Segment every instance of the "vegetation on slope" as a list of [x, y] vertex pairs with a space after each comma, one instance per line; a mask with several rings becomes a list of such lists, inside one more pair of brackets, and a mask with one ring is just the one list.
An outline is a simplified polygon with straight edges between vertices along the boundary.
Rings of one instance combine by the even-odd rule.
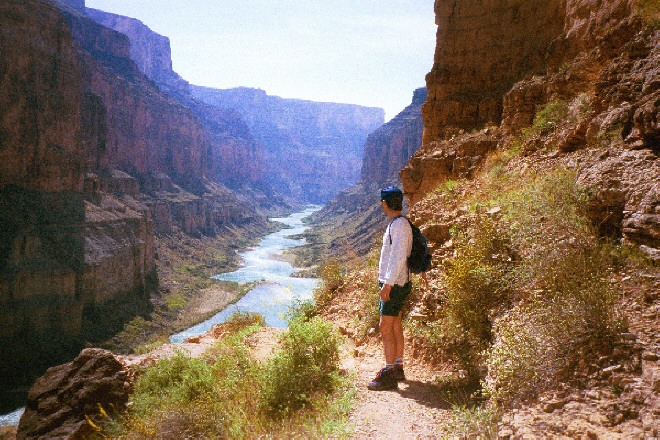
[[339, 435], [347, 431], [345, 422], [350, 394], [346, 379], [339, 372], [339, 336], [329, 323], [317, 317], [309, 318], [300, 313], [290, 316], [289, 330], [282, 333], [279, 350], [263, 363], [253, 357], [245, 340], [264, 325], [263, 318], [252, 314], [236, 314], [223, 325], [227, 334], [201, 358], [193, 358], [180, 354], [139, 371], [128, 414], [111, 417], [98, 429], [104, 434], [116, 438], [204, 438], [311, 437]]
[[[451, 221], [450, 240], [435, 248], [435, 266], [424, 280], [416, 280], [415, 317], [405, 322], [417, 356], [433, 362], [453, 363], [458, 374], [452, 378], [454, 390], [478, 390], [471, 401], [481, 406], [457, 412], [447, 432], [491, 435], [499, 411], [534, 399], [537, 395], [566, 383], [582, 386], [581, 379], [590, 374], [590, 361], [609, 354], [627, 325], [618, 307], [621, 292], [613, 281], [614, 275], [625, 267], [651, 264], [642, 254], [603, 235], [600, 227], [589, 215], [591, 189], [579, 184], [574, 163], [557, 153], [553, 140], [563, 124], [570, 124], [590, 114], [590, 98], [581, 94], [573, 102], [553, 101], [540, 108], [532, 125], [486, 159], [480, 173], [471, 180], [444, 181], [413, 208], [412, 216], [433, 223], [435, 218]], [[337, 305], [333, 298], [345, 298], [353, 309], [355, 335], [359, 340], [376, 334], [378, 315], [375, 309], [377, 260], [375, 251], [360, 263], [347, 268], [335, 261], [328, 261], [322, 270], [324, 283], [314, 296], [321, 313], [332, 314]], [[460, 406], [471, 399], [459, 399], [454, 402]]]
[[136, 317], [126, 324], [121, 332], [99, 346], [117, 353], [145, 353], [156, 346], [169, 341], [170, 335], [207, 319], [230, 304], [236, 301], [249, 291], [252, 285], [223, 282], [210, 278], [216, 274], [231, 271], [239, 267], [240, 259], [237, 254], [237, 250], [254, 244], [256, 239], [265, 233], [275, 231], [277, 226], [272, 223], [266, 225], [256, 224], [228, 229], [222, 235], [212, 239], [208, 237], [195, 238], [181, 233], [159, 237], [156, 242], [158, 258], [157, 265], [160, 286], [158, 294], [150, 298], [154, 310], [148, 315]]

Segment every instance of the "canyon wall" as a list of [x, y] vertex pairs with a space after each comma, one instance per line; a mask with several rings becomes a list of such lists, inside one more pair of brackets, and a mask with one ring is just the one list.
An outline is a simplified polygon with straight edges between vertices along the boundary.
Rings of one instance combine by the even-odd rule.
[[[644, 2], [621, 0], [606, 0], [595, 3], [585, 0], [553, 1], [542, 4], [522, 1], [467, 1], [462, 2], [436, 2], [437, 44], [433, 68], [427, 76], [428, 97], [422, 108], [424, 127], [422, 146], [401, 173], [404, 189], [411, 203], [416, 204], [445, 180], [471, 178], [494, 149], [510, 149], [514, 145], [525, 154], [543, 148], [554, 150], [554, 156], [569, 163], [577, 172], [579, 181], [592, 191], [591, 208], [593, 220], [603, 234], [637, 245], [654, 259], [660, 260], [660, 222], [657, 175], [657, 159], [660, 131], [657, 115], [660, 106], [658, 36], [653, 24], [658, 20], [657, 7]], [[552, 108], [567, 108], [565, 115], [543, 131], [538, 121]]]
[[384, 113], [383, 109], [346, 104], [323, 103], [268, 96], [264, 90], [245, 88], [222, 90], [192, 85], [192, 93], [196, 98], [214, 106], [234, 110], [240, 114], [258, 141], [264, 146], [265, 172], [270, 184], [280, 192], [303, 202], [323, 203], [353, 182], [357, 181], [359, 177], [364, 142], [368, 134], [383, 123]]
[[411, 104], [404, 109], [394, 118], [377, 129], [368, 136], [364, 146], [361, 178], [359, 182], [338, 194], [312, 217], [315, 225], [312, 233], [331, 238], [322, 251], [321, 261], [332, 258], [347, 259], [357, 255], [362, 256], [371, 251], [378, 238], [382, 236], [382, 225], [384, 218], [379, 202], [380, 189], [388, 185], [401, 185], [398, 175], [399, 170], [408, 163], [409, 159], [421, 145], [423, 127], [421, 107], [426, 98], [426, 88], [420, 88], [414, 91]]
[[139, 70], [155, 82], [158, 86], [169, 94], [179, 94], [184, 95], [189, 94], [190, 84], [173, 71], [169, 38], [153, 31], [139, 20], [91, 8], [85, 8], [85, 14], [96, 22], [108, 28], [113, 29], [129, 37], [130, 43], [130, 57], [136, 64]]
[[394, 118], [369, 135], [364, 146], [364, 150], [361, 173], [361, 181], [382, 184], [393, 178], [397, 178], [399, 170], [405, 166], [421, 144], [423, 129], [423, 122], [421, 116], [421, 105], [425, 102], [427, 95], [426, 87], [414, 90], [412, 103], [408, 106]]
[[253, 197], [236, 194], [221, 184], [241, 179], [253, 184], [262, 178], [259, 150], [244, 122], [233, 112], [207, 108], [209, 122], [205, 122], [187, 106], [163, 92], [139, 70], [131, 57], [129, 37], [87, 19], [82, 2], [53, 3], [43, 0], [3, 2], [0, 6], [0, 235], [0, 318], [4, 324], [0, 332], [0, 372], [3, 389], [28, 380], [34, 373], [75, 354], [84, 342], [102, 340], [120, 329], [125, 321], [150, 309], [150, 296], [158, 286], [154, 251], [156, 235], [178, 231], [197, 236], [219, 234], [225, 227], [265, 221], [254, 209]]
[[[155, 285], [155, 266], [153, 258], [153, 238], [149, 236], [152, 220], [144, 209], [138, 216], [121, 201], [113, 201], [113, 217], [100, 220], [89, 214], [100, 201], [89, 201], [84, 191], [86, 163], [85, 128], [81, 122], [95, 119], [87, 114], [98, 102], [85, 86], [86, 70], [84, 55], [75, 42], [70, 27], [58, 9], [46, 1], [7, 1], [0, 5], [0, 130], [1, 136], [0, 163], [0, 319], [3, 323], [0, 333], [0, 370], [4, 388], [28, 379], [35, 372], [75, 353], [83, 341], [99, 334], [108, 317], [120, 321], [148, 309], [148, 293]], [[104, 241], [103, 251], [94, 256], [90, 252], [90, 241]], [[105, 269], [113, 265], [118, 284], [107, 283]], [[108, 325], [105, 331], [112, 331], [114, 326]]]
[[205, 171], [211, 179], [219, 181], [236, 188], [240, 186], [238, 182], [252, 186], [259, 185], [264, 181], [263, 164], [263, 149], [255, 140], [246, 124], [238, 113], [209, 105], [193, 98], [189, 83], [172, 70], [171, 51], [168, 38], [154, 32], [139, 20], [89, 8], [86, 8], [86, 15], [102, 26], [112, 29], [128, 37], [130, 44], [129, 56], [145, 76], [154, 82], [160, 91], [185, 107], [198, 121], [206, 135], [204, 140], [208, 145], [209, 157], [205, 158], [210, 167]]
[[518, 81], [525, 76], [545, 71], [547, 61], [546, 52], [561, 34], [564, 14], [561, 1], [531, 2], [525, 0], [495, 1], [466, 0], [462, 1], [439, 1], [435, 3], [436, 22], [438, 26], [436, 49], [432, 70], [427, 76], [428, 97], [423, 109], [425, 131], [424, 143], [448, 137], [462, 130], [471, 130], [489, 123], [500, 123], [502, 111], [502, 96]]

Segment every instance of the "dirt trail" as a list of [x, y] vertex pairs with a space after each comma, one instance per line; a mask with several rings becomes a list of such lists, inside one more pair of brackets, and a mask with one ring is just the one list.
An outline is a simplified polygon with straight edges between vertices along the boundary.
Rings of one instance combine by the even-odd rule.
[[397, 389], [382, 391], [369, 391], [366, 385], [383, 365], [382, 350], [379, 346], [361, 347], [356, 357], [355, 351], [349, 342], [344, 350], [343, 367], [349, 371], [355, 373], [358, 391], [357, 399], [350, 417], [350, 423], [354, 426], [355, 430], [351, 438], [358, 439], [388, 439], [417, 438], [421, 439], [440, 438], [439, 426], [450, 419], [451, 406], [445, 402], [438, 386], [434, 385], [434, 376], [443, 373], [407, 364], [405, 369], [408, 380], [399, 384]]

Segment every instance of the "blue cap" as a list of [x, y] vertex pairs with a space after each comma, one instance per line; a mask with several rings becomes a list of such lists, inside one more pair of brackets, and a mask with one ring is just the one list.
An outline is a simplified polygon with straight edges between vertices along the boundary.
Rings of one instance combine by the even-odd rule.
[[395, 198], [399, 198], [402, 199], [403, 197], [403, 192], [398, 188], [394, 186], [388, 186], [388, 187], [381, 190], [380, 195], [381, 200], [390, 200]]

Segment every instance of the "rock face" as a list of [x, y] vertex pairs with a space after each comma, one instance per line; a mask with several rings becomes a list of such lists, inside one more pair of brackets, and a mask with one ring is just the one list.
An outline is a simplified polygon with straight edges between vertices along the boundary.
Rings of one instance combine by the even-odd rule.
[[25, 413], [21, 418], [16, 439], [41, 438], [90, 438], [95, 432], [86, 417], [93, 421], [99, 419], [100, 407], [107, 411], [123, 411], [126, 407], [130, 385], [128, 373], [123, 364], [108, 351], [97, 349], [85, 349], [70, 363], [51, 368], [33, 384], [29, 392]]
[[[157, 233], [180, 231], [196, 236], [217, 234], [225, 227], [261, 220], [249, 195], [238, 196], [221, 183], [240, 181], [258, 185], [262, 178], [260, 150], [243, 121], [234, 113], [200, 104], [205, 120], [184, 103], [165, 94], [141, 73], [131, 58], [129, 38], [86, 17], [83, 2], [58, 2], [61, 9], [44, 0], [2, 2], [0, 11], [0, 309], [0, 366], [2, 389], [26, 382], [46, 367], [71, 358], [85, 341], [102, 340], [117, 331], [130, 318], [150, 311], [149, 297], [158, 287], [154, 246]], [[152, 66], [165, 62], [160, 58]]]
[[189, 94], [189, 83], [172, 70], [172, 64], [170, 43], [168, 38], [154, 32], [139, 20], [90, 8], [86, 8], [84, 13], [98, 23], [108, 28], [113, 29], [129, 37], [131, 42], [130, 51], [130, 57], [136, 64], [139, 70], [149, 78], [155, 81], [161, 88], [166, 87], [167, 94]]
[[[313, 216], [315, 225], [321, 225], [315, 230], [330, 234], [333, 238], [327, 249], [328, 258], [349, 258], [356, 255], [366, 255], [372, 248], [376, 240], [382, 233], [382, 223], [384, 218], [378, 201], [380, 189], [390, 184], [400, 185], [397, 172], [405, 165], [421, 144], [423, 126], [421, 112], [421, 106], [426, 98], [426, 88], [414, 90], [412, 103], [390, 121], [383, 125], [368, 136], [364, 148], [364, 155], [360, 182], [341, 192]], [[343, 225], [338, 231], [336, 225]]]
[[[622, 0], [603, 0], [596, 9], [588, 0], [572, 0], [567, 2], [553, 1], [542, 5], [524, 1], [460, 2], [437, 2], [435, 7], [438, 36], [434, 67], [427, 77], [428, 97], [422, 108], [424, 123], [423, 145], [401, 173], [404, 190], [413, 204], [421, 200], [440, 183], [449, 179], [471, 178], [490, 151], [516, 144], [527, 152], [543, 148], [553, 148], [561, 155], [585, 149], [603, 152], [592, 156], [600, 159], [580, 163], [577, 167], [580, 181], [591, 188], [593, 220], [605, 234], [636, 244], [654, 259], [658, 259], [660, 219], [657, 209], [657, 158], [660, 141], [658, 116], [660, 104], [658, 34], [650, 23], [657, 19], [657, 9]], [[552, 106], [566, 109], [561, 120], [550, 122], [541, 120]], [[552, 136], [545, 141], [540, 139], [550, 131]]]
[[251, 185], [259, 184], [264, 181], [263, 164], [263, 149], [254, 139], [249, 129], [238, 113], [211, 106], [195, 99], [191, 95], [189, 83], [172, 70], [171, 52], [169, 39], [154, 32], [138, 20], [98, 10], [87, 8], [85, 14], [102, 26], [112, 29], [128, 37], [130, 42], [129, 56], [145, 76], [154, 82], [163, 93], [186, 108], [183, 113], [190, 114], [199, 120], [194, 123], [188, 122], [184, 126], [201, 126], [203, 134], [192, 138], [191, 141], [206, 144], [207, 157], [203, 160], [209, 165], [203, 172], [214, 180], [236, 187], [236, 182], [242, 182]]
[[450, 137], [461, 129], [469, 130], [500, 122], [502, 110], [502, 96], [518, 81], [528, 75], [542, 72], [546, 65], [545, 53], [562, 33], [564, 12], [560, 0], [541, 4], [522, 0], [485, 2], [477, 0], [469, 0], [458, 2], [436, 2], [435, 11], [438, 28], [436, 50], [432, 70], [427, 76], [428, 99], [423, 107], [425, 133], [423, 144]]
[[421, 88], [414, 91], [412, 103], [408, 106], [394, 118], [369, 135], [364, 146], [364, 153], [361, 172], [361, 181], [366, 182], [372, 182], [382, 184], [398, 174], [399, 170], [405, 166], [413, 155], [421, 145], [423, 126], [421, 115], [421, 105], [425, 102], [427, 94], [426, 88]]
[[383, 123], [384, 113], [382, 109], [345, 104], [322, 103], [269, 96], [262, 90], [243, 88], [224, 90], [193, 86], [192, 93], [198, 99], [212, 105], [237, 111], [244, 119], [257, 140], [264, 146], [265, 172], [269, 182], [279, 191], [304, 202], [323, 203], [349, 184], [358, 180], [360, 170], [363, 144], [368, 134]]
[[[0, 97], [0, 177], [0, 318], [3, 323], [0, 333], [0, 368], [4, 382], [13, 382], [24, 374], [11, 367], [29, 359], [31, 348], [46, 352], [53, 342], [49, 335], [60, 334], [64, 348], [79, 334], [82, 315], [82, 304], [76, 300], [76, 286], [83, 270], [83, 244], [84, 202], [81, 194], [83, 179], [83, 154], [80, 124], [82, 88], [82, 64], [76, 53], [68, 27], [54, 7], [33, 2], [3, 2], [0, 6], [0, 81], [2, 93]], [[59, 41], [59, 46], [46, 44], [47, 41]], [[37, 34], [42, 34], [42, 41], [33, 38]]]

